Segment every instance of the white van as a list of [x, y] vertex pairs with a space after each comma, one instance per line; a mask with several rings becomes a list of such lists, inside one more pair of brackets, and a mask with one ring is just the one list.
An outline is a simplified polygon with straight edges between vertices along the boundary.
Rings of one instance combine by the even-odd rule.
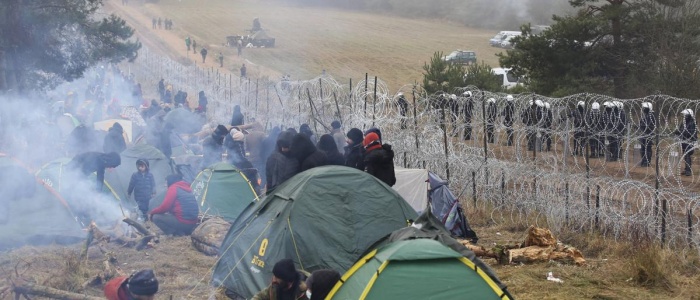
[[521, 35], [521, 31], [500, 31], [499, 33], [489, 40], [490, 45], [494, 47], [501, 47], [501, 44], [507, 37]]
[[504, 88], [508, 89], [512, 88], [520, 84], [522, 84], [520, 78], [515, 76], [510, 72], [511, 68], [492, 68], [493, 73], [501, 79], [502, 85]]

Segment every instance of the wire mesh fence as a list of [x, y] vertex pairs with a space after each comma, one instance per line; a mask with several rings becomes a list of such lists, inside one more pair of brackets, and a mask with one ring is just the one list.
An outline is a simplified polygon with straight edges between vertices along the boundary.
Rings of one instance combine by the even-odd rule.
[[[657, 95], [636, 99], [620, 99], [594, 94], [578, 94], [560, 98], [552, 98], [531, 94], [509, 95], [482, 91], [472, 86], [464, 87], [453, 96], [440, 93], [428, 94], [417, 86], [407, 85], [392, 92], [380, 78], [367, 76], [356, 82], [341, 83], [326, 75], [302, 81], [244, 78], [195, 65], [185, 66], [168, 58], [152, 53], [144, 46], [137, 61], [129, 70], [139, 82], [155, 87], [160, 78], [191, 95], [204, 90], [209, 98], [208, 119], [227, 125], [234, 105], [240, 105], [248, 119], [255, 118], [266, 126], [295, 127], [307, 122], [317, 133], [329, 132], [332, 120], [340, 120], [345, 131], [353, 127], [364, 129], [381, 128], [383, 141], [392, 145], [395, 151], [395, 165], [410, 168], [426, 168], [446, 178], [467, 209], [490, 209], [493, 220], [527, 224], [536, 215], [555, 231], [567, 227], [582, 231], [597, 231], [609, 238], [635, 240], [641, 238], [652, 239], [674, 247], [698, 249], [700, 237], [695, 231], [700, 220], [698, 194], [699, 166], [692, 164], [693, 151], [697, 146], [694, 140], [681, 140], [679, 133], [686, 128], [682, 111], [689, 109], [696, 113], [700, 101]], [[403, 94], [407, 105], [402, 109], [398, 103], [399, 94]]]

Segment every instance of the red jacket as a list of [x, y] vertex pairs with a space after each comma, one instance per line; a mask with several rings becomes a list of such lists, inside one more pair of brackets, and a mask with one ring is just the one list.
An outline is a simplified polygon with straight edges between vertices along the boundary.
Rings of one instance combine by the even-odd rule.
[[111, 280], [105, 285], [104, 292], [105, 295], [108, 300], [127, 300], [131, 299], [126, 285], [128, 278], [127, 276], [123, 276], [117, 277]]
[[180, 181], [172, 184], [168, 189], [166, 195], [162, 204], [154, 209], [149, 213], [152, 215], [156, 214], [171, 213], [178, 219], [178, 221], [184, 224], [196, 224], [198, 220], [197, 220], [199, 211], [198, 204], [189, 185], [184, 181]]

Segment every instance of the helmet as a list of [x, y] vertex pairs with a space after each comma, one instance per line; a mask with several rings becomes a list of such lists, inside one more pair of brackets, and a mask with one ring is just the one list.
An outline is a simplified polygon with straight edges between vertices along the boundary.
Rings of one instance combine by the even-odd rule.
[[648, 108], [651, 112], [653, 109], [652, 103], [648, 102], [643, 102], [642, 104], [642, 108]]
[[451, 100], [456, 100], [457, 98], [457, 96], [455, 94], [451, 94], [450, 97]]
[[579, 101], [577, 104], [577, 106], [584, 107], [585, 107], [585, 102], [583, 101]]
[[689, 116], [693, 117], [694, 115], [693, 111], [690, 109], [685, 109], [680, 113], [686, 116], [690, 115]]
[[543, 101], [538, 99], [539, 100], [535, 100], [535, 104], [540, 107], [544, 107], [544, 103]]
[[466, 91], [461, 94], [465, 97], [472, 97], [472, 92], [470, 91]]
[[597, 102], [593, 102], [591, 106], [592, 109], [596, 110], [600, 109], [600, 104]]
[[614, 106], [620, 109], [621, 109], [625, 106], [624, 105], [621, 101], [614, 101], [612, 102]]
[[493, 98], [489, 98], [488, 100], [487, 98], [487, 103], [494, 103], [497, 101]]
[[612, 102], [607, 101], [606, 100], [603, 104], [604, 107], [608, 108], [612, 108], [614, 106]]
[[510, 95], [507, 95], [505, 99], [508, 101], [512, 101], [514, 99], [512, 95], [508, 94]]
[[529, 105], [531, 106], [535, 103], [534, 100], [529, 100]]
[[403, 92], [400, 92], [397, 94], [399, 97], [404, 95]]
[[544, 102], [544, 104], [545, 108], [550, 109], [550, 107], [551, 107], [549, 102]]

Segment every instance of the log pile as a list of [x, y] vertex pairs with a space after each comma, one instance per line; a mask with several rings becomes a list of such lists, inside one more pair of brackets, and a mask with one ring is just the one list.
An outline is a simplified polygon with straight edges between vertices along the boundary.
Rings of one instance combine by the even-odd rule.
[[527, 264], [552, 261], [568, 264], [584, 265], [586, 262], [581, 252], [575, 248], [558, 242], [549, 229], [541, 228], [530, 226], [527, 231], [527, 236], [521, 245], [497, 245], [490, 249], [472, 244], [466, 240], [459, 240], [463, 245], [475, 253], [478, 257], [495, 259], [502, 264], [523, 263]]

